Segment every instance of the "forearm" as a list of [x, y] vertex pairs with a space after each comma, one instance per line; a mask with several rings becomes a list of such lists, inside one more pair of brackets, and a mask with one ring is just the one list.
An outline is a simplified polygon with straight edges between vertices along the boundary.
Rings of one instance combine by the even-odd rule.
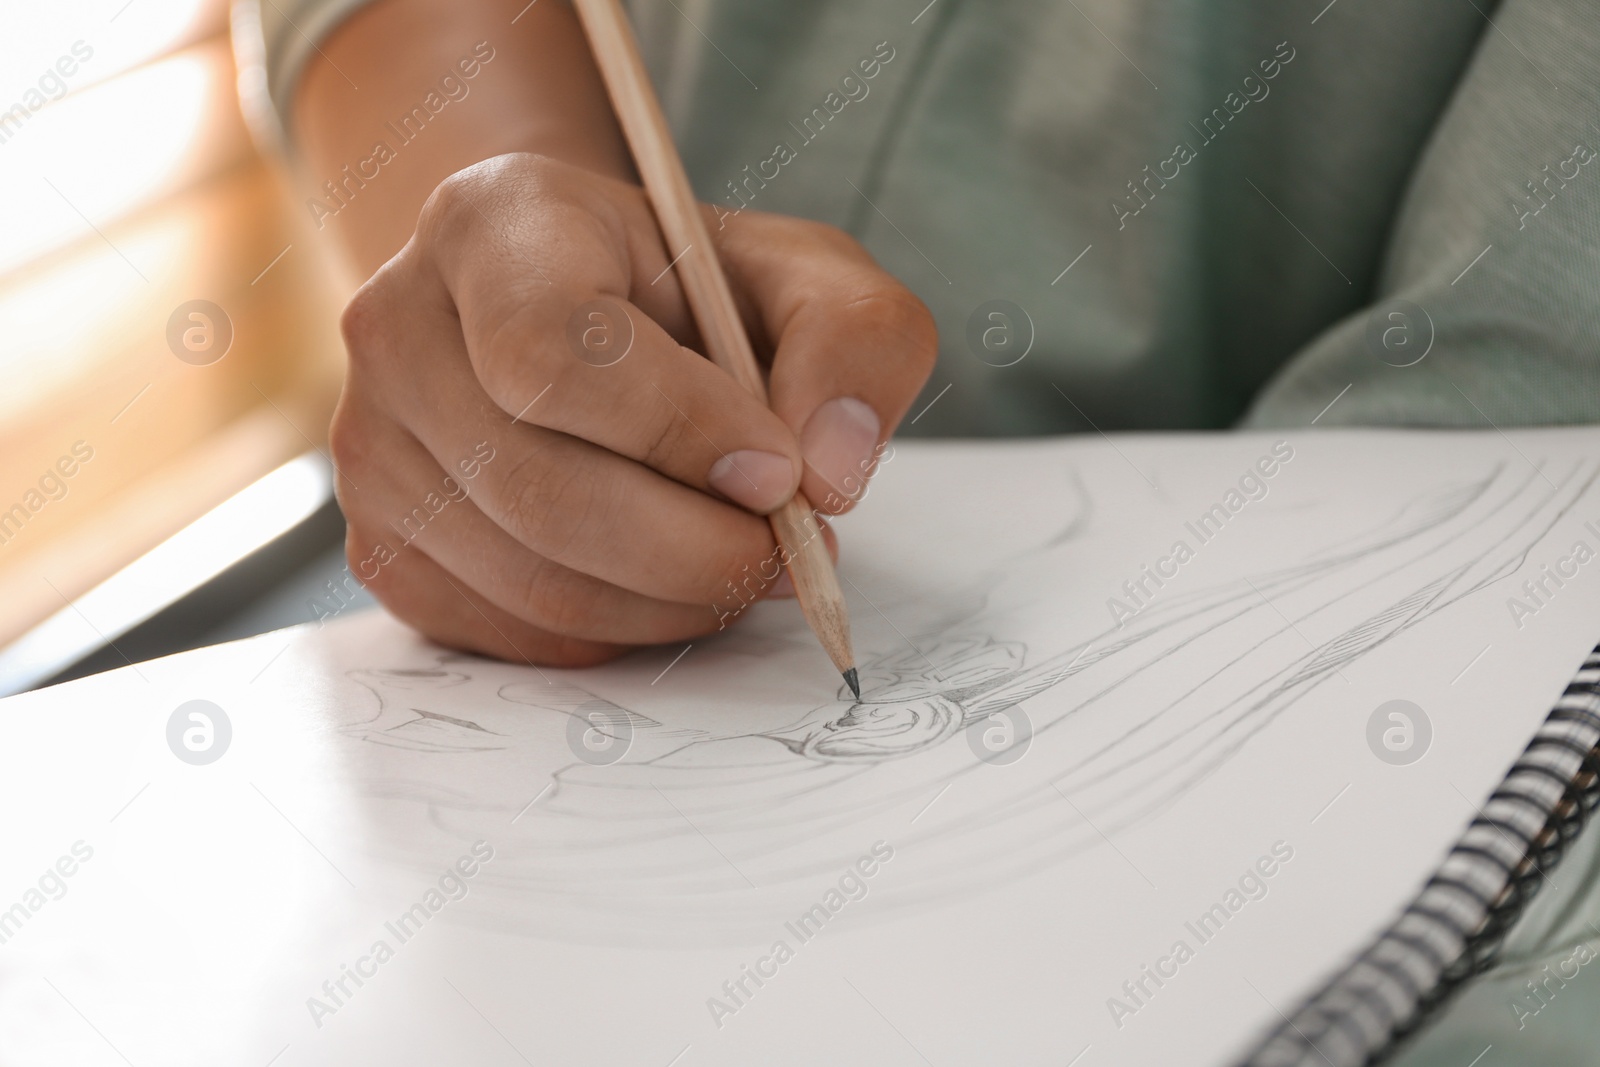
[[295, 96], [293, 134], [323, 207], [312, 207], [320, 227], [336, 235], [363, 276], [372, 273], [408, 241], [423, 203], [442, 179], [476, 162], [511, 151], [535, 151], [613, 177], [632, 177], [632, 164], [571, 5], [555, 0], [540, 0], [518, 15], [526, 0], [378, 0], [332, 33], [306, 68]]

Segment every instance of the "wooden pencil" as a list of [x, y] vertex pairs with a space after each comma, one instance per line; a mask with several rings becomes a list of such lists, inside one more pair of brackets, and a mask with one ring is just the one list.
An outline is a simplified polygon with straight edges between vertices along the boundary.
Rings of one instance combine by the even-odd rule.
[[[662, 232], [669, 255], [679, 256], [676, 270], [710, 358], [764, 404], [769, 403], [765, 381], [654, 90], [620, 0], [575, 0], [575, 6]], [[804, 616], [855, 696], [860, 695], [845, 601], [811, 505], [798, 490], [792, 499], [769, 516], [776, 539], [788, 558], [788, 569]]]

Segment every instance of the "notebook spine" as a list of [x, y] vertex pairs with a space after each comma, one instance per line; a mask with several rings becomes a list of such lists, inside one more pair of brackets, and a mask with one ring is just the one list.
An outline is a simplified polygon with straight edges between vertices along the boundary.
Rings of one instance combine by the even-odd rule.
[[1385, 1060], [1458, 992], [1468, 979], [1493, 965], [1506, 935], [1600, 803], [1600, 646], [1596, 646], [1525, 750], [1413, 902], [1347, 966], [1315, 994], [1298, 1006], [1241, 1061], [1243, 1067], [1365, 1067]]

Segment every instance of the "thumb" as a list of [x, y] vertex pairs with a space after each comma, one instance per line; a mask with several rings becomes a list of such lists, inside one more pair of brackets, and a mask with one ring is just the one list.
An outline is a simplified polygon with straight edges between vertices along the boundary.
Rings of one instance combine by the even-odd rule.
[[842, 514], [862, 498], [887, 441], [930, 375], [937, 355], [937, 334], [931, 314], [913, 293], [878, 266], [854, 239], [834, 228], [803, 220], [748, 212], [725, 226], [718, 248], [734, 285], [774, 346], [769, 386], [771, 409], [798, 434], [804, 465], [801, 488], [813, 506], [829, 514]]

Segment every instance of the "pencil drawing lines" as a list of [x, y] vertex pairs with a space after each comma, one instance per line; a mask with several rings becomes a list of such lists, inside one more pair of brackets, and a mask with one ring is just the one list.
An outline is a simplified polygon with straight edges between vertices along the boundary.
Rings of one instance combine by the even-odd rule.
[[[832, 854], [816, 845], [880, 815], [906, 827], [905, 854], [938, 858], [898, 868], [898, 886], [880, 891], [885, 909], [957, 896], [1053, 866], [1165, 811], [1229, 764], [1284, 716], [1328, 715], [1329, 702], [1306, 699], [1341, 673], [1358, 680], [1364, 659], [1508, 578], [1596, 486], [1600, 464], [1585, 460], [1530, 470], [1501, 463], [1400, 502], [1360, 526], [1350, 522], [1281, 562], [1156, 601], [1134, 619], [1057, 630], [1049, 648], [1039, 648], [1040, 620], [1059, 608], [1059, 590], [1042, 577], [1071, 574], [1083, 547], [1078, 520], [964, 587], [873, 596], [885, 622], [859, 650], [860, 700], [801, 702], [766, 682], [775, 665], [815, 656], [801, 634], [731, 632], [673, 670], [725, 671], [747, 660], [761, 685], [711, 706], [688, 677], [670, 695], [649, 684], [676, 649], [640, 661], [632, 690], [602, 672], [539, 681], [518, 667], [444, 654], [435, 668], [349, 673], [377, 699], [377, 710], [340, 729], [378, 759], [372, 794], [426, 805], [434, 826], [463, 839], [485, 811], [513, 821], [527, 859], [496, 866], [506, 889], [621, 924], [624, 917], [731, 923], [753, 884], [775, 894], [831, 870]], [[961, 736], [994, 715], [1024, 705], [1033, 730], [1027, 758], [1002, 769], [975, 760]], [[620, 758], [601, 767], [578, 758], [565, 742], [575, 722], [624, 747]], [[1083, 518], [1093, 513], [1092, 495], [1073, 471]], [[539, 817], [515, 820], [536, 793]]]

